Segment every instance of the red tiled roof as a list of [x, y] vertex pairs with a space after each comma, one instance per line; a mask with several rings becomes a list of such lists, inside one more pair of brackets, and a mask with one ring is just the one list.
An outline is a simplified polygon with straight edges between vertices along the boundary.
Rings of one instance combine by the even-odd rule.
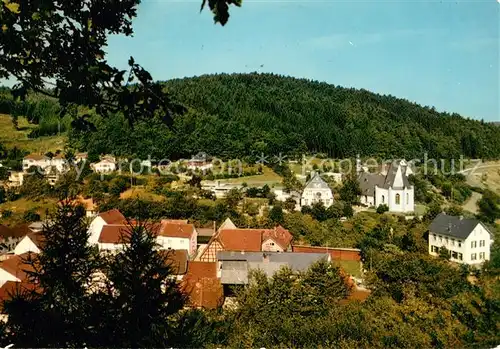
[[161, 227], [158, 235], [169, 237], [173, 237], [184, 238], [190, 239], [195, 230], [194, 226], [193, 224], [179, 223], [166, 220], [161, 220]]
[[108, 224], [123, 224], [126, 220], [126, 219], [118, 209], [113, 209], [108, 211], [100, 213], [99, 216]]
[[264, 241], [268, 239], [271, 239], [277, 243], [284, 249], [288, 248], [293, 238], [292, 234], [287, 230], [281, 226], [279, 226], [274, 229], [266, 229], [263, 233], [262, 237], [262, 241]]
[[319, 253], [329, 253], [333, 261], [334, 260], [354, 260], [359, 261], [361, 260], [360, 253], [360, 249], [346, 248], [334, 248], [318, 246], [312, 246], [292, 245], [292, 252]]
[[33, 267], [24, 261], [30, 253], [25, 253], [21, 255], [15, 255], [5, 260], [0, 263], [0, 268], [19, 279], [23, 281], [27, 279], [28, 275], [25, 271], [34, 271]]
[[181, 220], [169, 219], [165, 219], [160, 222], [164, 223], [162, 222], [169, 223], [179, 223], [188, 224], [188, 220]]
[[48, 160], [49, 158], [47, 156], [39, 154], [29, 154], [25, 156], [24, 159], [37, 160]]
[[109, 224], [103, 226], [100, 233], [98, 242], [101, 243], [122, 244], [127, 238], [127, 234], [130, 230], [129, 226], [122, 224]]
[[218, 237], [223, 246], [226, 251], [236, 251], [257, 252], [261, 251], [262, 243], [262, 238], [264, 229], [224, 229], [219, 232]]
[[185, 274], [187, 270], [188, 256], [188, 250], [161, 250], [160, 253], [162, 255], [167, 259], [167, 264], [172, 268], [175, 275], [181, 275]]
[[0, 310], [3, 306], [3, 301], [10, 300], [12, 296], [19, 292], [24, 293], [22, 292], [34, 290], [36, 288], [36, 284], [31, 283], [26, 281], [21, 282], [11, 281], [7, 281], [0, 289]]
[[217, 266], [215, 262], [188, 262], [188, 270], [182, 281], [181, 288], [187, 295], [191, 305], [195, 307], [212, 308], [216, 308], [222, 304], [223, 298], [223, 290], [222, 286], [217, 278], [216, 271]]

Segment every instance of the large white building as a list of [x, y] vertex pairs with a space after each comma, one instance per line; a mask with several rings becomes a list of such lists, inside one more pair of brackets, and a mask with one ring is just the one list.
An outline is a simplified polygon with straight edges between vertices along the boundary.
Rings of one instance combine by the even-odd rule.
[[29, 154], [23, 158], [22, 164], [23, 166], [23, 172], [27, 172], [30, 167], [35, 166], [33, 167], [38, 167], [44, 170], [50, 166], [51, 166], [51, 159], [48, 157], [44, 155], [36, 154]]
[[333, 203], [333, 193], [327, 183], [322, 179], [318, 173], [312, 171], [311, 178], [306, 184], [301, 196], [300, 203], [300, 207], [307, 206], [311, 206], [318, 202], [322, 202], [325, 207], [330, 207]]
[[388, 170], [381, 173], [371, 173], [361, 170], [359, 164], [357, 165], [358, 175], [358, 180], [361, 191], [360, 200], [361, 204], [377, 207], [386, 204], [391, 212], [414, 212], [414, 187], [408, 182], [408, 176], [413, 173], [411, 169], [407, 164], [405, 160], [399, 160], [391, 163]]
[[485, 261], [490, 259], [490, 247], [493, 242], [491, 233], [484, 224], [475, 219], [466, 219], [460, 216], [452, 216], [441, 213], [434, 219], [429, 228], [429, 254], [434, 255], [438, 255], [441, 247], [445, 247], [450, 252], [450, 260], [461, 263], [473, 265], [480, 265]]

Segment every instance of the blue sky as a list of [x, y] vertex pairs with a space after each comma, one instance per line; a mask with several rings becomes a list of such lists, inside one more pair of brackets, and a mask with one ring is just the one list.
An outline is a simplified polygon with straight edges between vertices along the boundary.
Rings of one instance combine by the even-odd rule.
[[199, 12], [200, 0], [154, 1], [143, 0], [134, 23], [135, 33], [134, 38], [114, 37], [109, 40], [108, 57], [113, 64], [124, 68], [130, 55], [151, 72], [154, 78], [160, 80], [211, 73], [252, 72], [270, 72], [322, 81], [338, 85], [365, 89], [408, 99], [423, 105], [435, 106], [439, 110], [459, 113], [468, 117], [500, 122], [499, 101], [499, 42], [500, 4], [494, 0], [472, 1], [342, 1], [256, 1], [244, 0], [241, 8], [231, 8], [231, 19], [225, 27], [214, 25], [209, 11]]
[[349, 87], [362, 88], [379, 93], [405, 98], [423, 105], [435, 106], [440, 111], [456, 112], [468, 117], [500, 122], [499, 56], [500, 4], [494, 0], [458, 1], [337, 1], [333, 0], [319, 1], [244, 1], [241, 8], [232, 7], [230, 22], [224, 27], [214, 25], [210, 11], [199, 12], [200, 1], [196, 0], [143, 0], [134, 23], [135, 33], [133, 38], [113, 37], [109, 41], [108, 58], [114, 64], [124, 68], [130, 55], [152, 73], [154, 78], [159, 80], [212, 73], [261, 71], [312, 79]]

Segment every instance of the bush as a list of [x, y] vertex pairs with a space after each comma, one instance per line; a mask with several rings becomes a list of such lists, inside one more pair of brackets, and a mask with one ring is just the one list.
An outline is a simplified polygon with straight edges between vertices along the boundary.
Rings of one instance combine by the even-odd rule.
[[31, 222], [40, 221], [41, 218], [39, 214], [33, 209], [26, 211], [23, 216], [23, 220], [27, 222]]
[[389, 207], [385, 204], [382, 204], [377, 207], [376, 211], [378, 214], [382, 214], [389, 211]]

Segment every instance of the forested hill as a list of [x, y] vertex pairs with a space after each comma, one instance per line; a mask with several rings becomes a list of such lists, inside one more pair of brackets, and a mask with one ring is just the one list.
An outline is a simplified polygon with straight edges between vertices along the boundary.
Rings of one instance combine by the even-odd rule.
[[463, 118], [457, 114], [440, 113], [429, 107], [424, 107], [396, 97], [378, 95], [365, 90], [348, 89], [333, 85], [271, 74], [222, 74], [172, 80], [165, 83], [168, 89], [183, 103], [199, 112], [198, 121], [184, 120], [185, 137], [192, 150], [203, 149], [215, 154], [230, 152], [236, 155], [248, 151], [270, 153], [277, 151], [291, 152], [306, 149], [312, 152], [323, 152], [337, 157], [351, 156], [357, 153], [369, 155], [415, 157], [427, 152], [429, 156], [442, 157], [459, 156], [495, 158], [500, 156], [500, 140], [498, 128], [486, 123]]
[[188, 112], [175, 118], [172, 129], [160, 119], [141, 120], [131, 127], [120, 114], [103, 119], [96, 115], [91, 118], [96, 128], [76, 129], [71, 121], [77, 112], [71, 112], [60, 122], [57, 102], [40, 95], [33, 95], [24, 103], [13, 103], [6, 89], [0, 91], [0, 113], [23, 116], [30, 122], [38, 125], [28, 137], [50, 136], [68, 130], [69, 146], [79, 151], [87, 151], [95, 156], [106, 153], [117, 155], [177, 159], [201, 151], [223, 158], [237, 158], [264, 153], [268, 156], [282, 154], [324, 153], [334, 157], [368, 156], [417, 158], [422, 159], [426, 151], [433, 158], [457, 158], [461, 155], [473, 158], [500, 158], [500, 128], [494, 124], [463, 118], [457, 114], [438, 113], [433, 108], [425, 107], [391, 96], [381, 96], [365, 90], [349, 89], [322, 83], [269, 74], [235, 74], [231, 75], [212, 75], [172, 80], [164, 83], [175, 99], [187, 107]]

